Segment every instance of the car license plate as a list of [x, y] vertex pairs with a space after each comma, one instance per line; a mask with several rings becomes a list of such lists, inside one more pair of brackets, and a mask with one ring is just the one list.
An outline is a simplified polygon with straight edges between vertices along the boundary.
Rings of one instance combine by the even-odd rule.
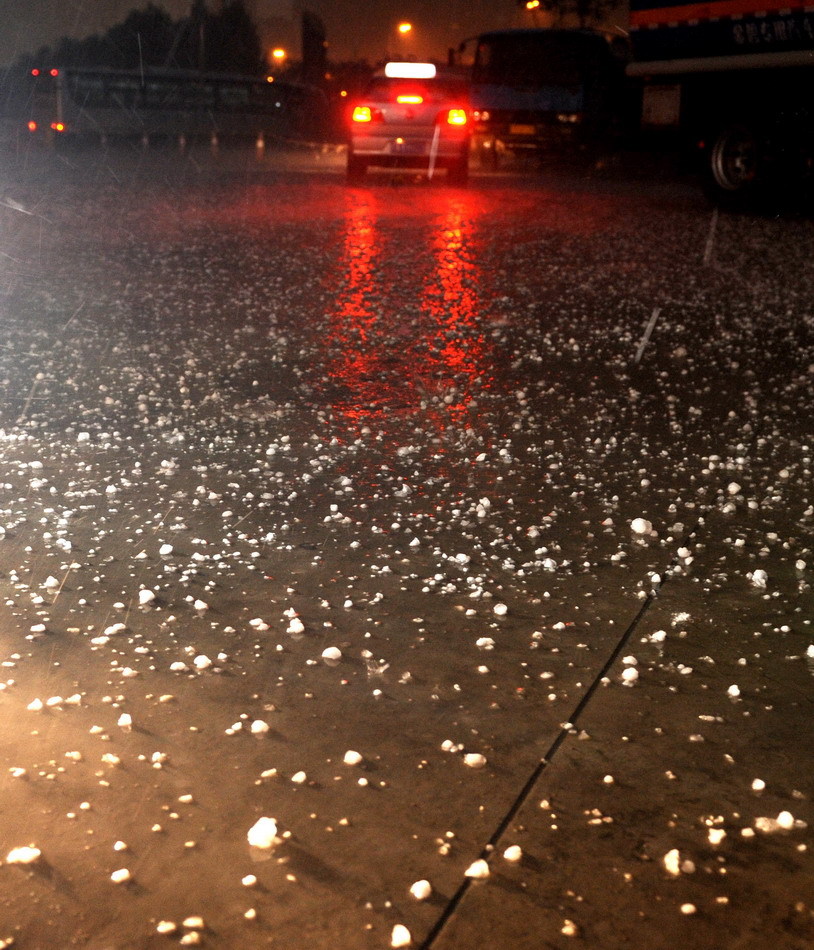
[[426, 150], [423, 141], [417, 140], [398, 142], [392, 142], [390, 147], [391, 153], [399, 155], [419, 155], [424, 154]]
[[509, 133], [513, 135], [534, 135], [536, 131], [535, 126], [530, 124], [511, 124], [509, 128]]

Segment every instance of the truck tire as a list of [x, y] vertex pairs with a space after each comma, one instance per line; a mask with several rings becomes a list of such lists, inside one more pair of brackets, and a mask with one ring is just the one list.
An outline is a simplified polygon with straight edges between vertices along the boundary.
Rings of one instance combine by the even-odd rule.
[[725, 202], [736, 203], [753, 198], [762, 184], [762, 147], [759, 137], [746, 125], [740, 124], [723, 128], [716, 136], [708, 153], [708, 175], [713, 197]]

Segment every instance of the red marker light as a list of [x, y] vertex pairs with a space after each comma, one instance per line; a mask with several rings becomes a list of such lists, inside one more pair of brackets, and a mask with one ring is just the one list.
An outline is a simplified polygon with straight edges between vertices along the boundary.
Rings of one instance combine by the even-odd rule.
[[27, 122], [27, 127], [30, 132], [36, 132], [38, 127], [36, 121], [32, 120]]
[[447, 111], [447, 123], [452, 126], [461, 127], [466, 125], [468, 121], [466, 109], [454, 108]]
[[37, 68], [33, 68], [31, 71], [31, 75], [34, 77], [38, 77], [40, 74], [40, 70]]
[[59, 69], [55, 68], [52, 68], [49, 72], [49, 74], [53, 77], [57, 77], [59, 74]]
[[370, 123], [373, 117], [371, 107], [363, 106], [358, 106], [354, 108], [352, 115], [352, 121], [359, 123]]
[[60, 132], [64, 132], [66, 127], [65, 127], [64, 123], [58, 122], [52, 122], [50, 127], [53, 131]]

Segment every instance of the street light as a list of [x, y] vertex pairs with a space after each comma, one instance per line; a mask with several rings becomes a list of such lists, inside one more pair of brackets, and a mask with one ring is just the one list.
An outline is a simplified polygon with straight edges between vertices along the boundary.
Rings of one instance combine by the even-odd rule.
[[413, 27], [410, 22], [402, 22], [398, 24], [397, 30], [399, 34], [403, 36], [406, 36], [412, 32]]
[[286, 59], [287, 55], [286, 50], [281, 47], [275, 47], [271, 52], [272, 59], [276, 65], [282, 65]]

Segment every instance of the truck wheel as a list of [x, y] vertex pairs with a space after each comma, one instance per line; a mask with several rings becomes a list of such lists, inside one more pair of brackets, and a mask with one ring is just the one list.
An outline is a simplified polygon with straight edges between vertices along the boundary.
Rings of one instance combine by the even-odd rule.
[[363, 181], [367, 170], [367, 163], [363, 160], [349, 151], [347, 156], [346, 175], [347, 182], [351, 184], [357, 184]]
[[752, 130], [745, 126], [739, 125], [725, 128], [718, 134], [709, 153], [709, 170], [712, 186], [718, 197], [734, 199], [750, 196], [757, 190], [761, 177], [761, 152], [759, 140]]

